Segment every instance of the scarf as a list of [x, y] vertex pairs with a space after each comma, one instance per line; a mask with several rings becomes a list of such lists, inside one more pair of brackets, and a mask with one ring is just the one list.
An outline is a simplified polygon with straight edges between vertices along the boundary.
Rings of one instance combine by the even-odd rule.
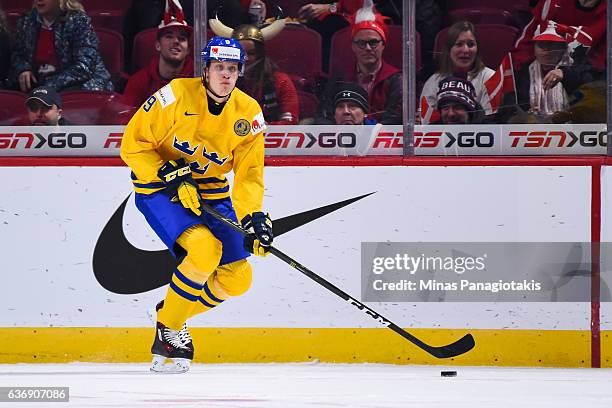
[[530, 104], [532, 112], [542, 114], [553, 114], [554, 112], [563, 111], [568, 108], [568, 97], [561, 82], [557, 83], [554, 87], [548, 90], [544, 90], [542, 81], [543, 81], [541, 64], [536, 60], [529, 65], [530, 85]]

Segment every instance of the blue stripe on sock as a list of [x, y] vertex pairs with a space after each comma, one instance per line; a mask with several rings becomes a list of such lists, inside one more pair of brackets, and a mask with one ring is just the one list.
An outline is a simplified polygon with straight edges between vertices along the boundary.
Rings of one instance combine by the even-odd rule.
[[210, 299], [218, 303], [224, 302], [223, 301], [223, 300], [218, 298], [213, 295], [211, 290], [209, 288], [207, 282], [205, 282], [203, 287], [204, 291]]
[[199, 188], [200, 192], [208, 194], [222, 193], [230, 191], [229, 190], [229, 185], [222, 188], [211, 189], [207, 189]]
[[177, 269], [176, 269], [174, 274], [176, 275], [179, 280], [188, 286], [194, 289], [198, 290], [202, 290], [204, 286], [190, 280]]
[[193, 301], [199, 300], [197, 296], [192, 295], [178, 287], [174, 282], [170, 282], [170, 288], [176, 292], [179, 296], [183, 297], [188, 300]]
[[200, 296], [196, 299], [201, 302], [201, 303], [207, 307], [212, 308], [214, 308], [216, 305], [209, 304], [207, 301]]

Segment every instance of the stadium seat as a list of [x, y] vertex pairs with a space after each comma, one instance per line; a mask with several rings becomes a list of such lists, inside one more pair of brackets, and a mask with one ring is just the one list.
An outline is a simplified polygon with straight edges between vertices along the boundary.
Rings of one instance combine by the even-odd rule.
[[314, 117], [316, 111], [319, 104], [319, 100], [314, 94], [298, 90], [299, 109], [300, 121]]
[[[355, 68], [356, 60], [351, 48], [351, 28], [347, 27], [338, 31], [332, 36], [330, 54], [330, 72], [349, 72]], [[403, 39], [402, 26], [396, 25], [388, 25], [389, 35], [388, 42], [383, 53], [383, 58], [390, 64], [402, 70], [403, 52]], [[415, 52], [416, 60], [416, 71], [420, 70], [421, 66], [420, 34], [416, 31], [416, 48]]]
[[14, 125], [23, 124], [25, 118], [27, 118], [27, 111], [25, 106], [25, 102], [27, 98], [26, 94], [21, 92], [6, 90], [0, 90], [0, 125]]
[[287, 25], [283, 31], [277, 36], [266, 43], [266, 53], [279, 67], [283, 71], [289, 74], [305, 78], [309, 81], [314, 81], [314, 76], [322, 71], [322, 48], [321, 37], [318, 32], [304, 27], [293, 25]]
[[[157, 28], [150, 28], [138, 32], [134, 38], [132, 50], [131, 67], [131, 72], [134, 73], [146, 66], [147, 66], [153, 57], [157, 57], [158, 53], [155, 49], [155, 44], [157, 37]], [[213, 36], [212, 32], [208, 29], [207, 33], [207, 37], [209, 40]], [[193, 57], [193, 44], [191, 44], [191, 54]]]
[[76, 90], [59, 92], [62, 98], [64, 115], [69, 122], [76, 125], [102, 125], [121, 124], [125, 112], [133, 109], [124, 102], [122, 95], [117, 93], [104, 91], [95, 91]]
[[475, 24], [500, 24], [504, 25], [517, 26], [516, 18], [513, 13], [505, 9], [487, 8], [478, 8], [476, 9], [458, 9], [450, 10], [447, 16], [448, 25], [458, 21], [469, 21]]
[[[501, 62], [502, 58], [513, 48], [514, 42], [520, 30], [514, 27], [496, 24], [478, 24], [476, 27], [480, 44], [480, 54], [485, 65], [493, 69], [497, 68]], [[436, 36], [434, 43], [434, 55], [437, 59], [441, 55], [448, 28], [440, 30]]]
[[112, 76], [121, 75], [123, 68], [123, 58], [124, 54], [123, 43], [123, 38], [121, 34], [115, 31], [103, 28], [96, 28], [95, 31], [99, 40], [99, 46], [98, 48], [101, 56], [107, 69]]
[[122, 32], [123, 19], [127, 6], [125, 0], [84, 0], [82, 3], [87, 14], [91, 17], [92, 25], [96, 28], [105, 28], [117, 31], [118, 32]]
[[448, 11], [458, 9], [479, 9], [483, 7], [489, 8], [493, 8], [505, 10], [514, 10], [515, 7], [529, 7], [529, 0], [514, 0], [510, 1], [506, 0], [489, 0], [485, 1], [479, 0], [454, 0], [446, 2], [446, 8]]
[[1, 0], [0, 5], [3, 10], [15, 9], [19, 9], [24, 10], [31, 8], [32, 4], [32, 2], [31, 1], [17, 0]]
[[22, 14], [27, 10], [22, 8], [18, 8], [16, 9], [7, 9], [4, 11], [7, 19], [7, 23], [9, 28], [13, 30], [15, 30], [17, 21]]

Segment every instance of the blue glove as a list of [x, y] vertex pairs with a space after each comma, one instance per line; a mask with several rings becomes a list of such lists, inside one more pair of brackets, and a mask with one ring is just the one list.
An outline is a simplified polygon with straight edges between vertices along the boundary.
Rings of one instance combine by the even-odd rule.
[[201, 215], [200, 196], [197, 183], [193, 180], [190, 166], [185, 159], [181, 158], [177, 160], [171, 160], [165, 163], [158, 171], [158, 176], [166, 186], [166, 192], [170, 197], [172, 202], [179, 202], [187, 209], [189, 209], [199, 216]]
[[262, 212], [255, 212], [252, 214], [244, 217], [241, 222], [242, 226], [248, 233], [244, 239], [244, 249], [251, 253], [258, 256], [267, 256], [269, 251], [268, 247], [273, 243], [273, 230], [272, 221], [269, 216], [269, 215]]

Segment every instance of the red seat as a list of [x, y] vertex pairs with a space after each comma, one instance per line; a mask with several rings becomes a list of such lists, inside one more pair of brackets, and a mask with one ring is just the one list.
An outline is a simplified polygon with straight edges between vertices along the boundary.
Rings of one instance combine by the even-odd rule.
[[517, 22], [513, 13], [505, 9], [487, 8], [480, 8], [476, 9], [456, 9], [449, 11], [447, 16], [449, 25], [457, 21], [469, 21], [475, 24], [497, 24], [517, 26]]
[[[494, 24], [479, 24], [475, 26], [478, 35], [481, 58], [486, 66], [495, 69], [499, 66], [503, 57], [513, 48], [515, 40], [519, 32], [516, 27]], [[448, 27], [437, 33], [434, 43], [434, 55], [437, 59], [441, 54], [448, 30]]]
[[27, 98], [26, 94], [19, 92], [7, 90], [0, 90], [0, 125], [13, 125], [22, 124], [27, 117], [27, 110], [25, 106], [25, 102]]
[[104, 62], [106, 68], [112, 76], [120, 75], [123, 69], [124, 64], [123, 60], [124, 52], [123, 38], [121, 34], [112, 30], [101, 28], [96, 28], [95, 31], [99, 40], [99, 45], [98, 49]]
[[[131, 2], [122, 0], [83, 0], [81, 1], [87, 13], [91, 11], [97, 11], [120, 10], [125, 10], [127, 5], [125, 4]], [[12, 0], [17, 1], [19, 0]]]
[[[356, 63], [356, 59], [351, 47], [351, 28], [347, 27], [335, 32], [331, 39], [330, 58], [330, 72], [349, 72], [353, 70]], [[397, 68], [402, 69], [403, 53], [403, 37], [402, 26], [394, 25], [388, 25], [388, 42], [383, 53], [384, 60]], [[416, 32], [415, 42], [416, 46], [415, 54], [416, 60], [416, 71], [420, 69], [421, 65], [420, 34]]]
[[[134, 73], [146, 66], [150, 63], [151, 59], [159, 55], [155, 48], [155, 44], [157, 37], [157, 28], [150, 28], [138, 32], [134, 38], [132, 50], [131, 68], [133, 73]], [[213, 37], [212, 31], [208, 30], [207, 33], [207, 40]], [[193, 44], [190, 42], [190, 51], [192, 56], [194, 55]]]
[[9, 27], [11, 30], [15, 30], [17, 21], [21, 15], [23, 15], [26, 10], [27, 9], [20, 8], [16, 9], [9, 9], [5, 10], [5, 14], [7, 19], [7, 23]]
[[446, 2], [446, 9], [450, 11], [450, 10], [461, 9], [478, 9], [483, 7], [489, 8], [493, 8], [505, 10], [514, 10], [515, 7], [529, 7], [529, 0], [514, 0], [510, 1], [506, 0], [489, 0], [485, 1], [481, 0], [454, 0]]
[[84, 0], [83, 5], [86, 12], [90, 17], [92, 21], [92, 25], [96, 28], [105, 28], [114, 30], [118, 32], [122, 32], [123, 19], [127, 6], [125, 0]]
[[314, 81], [314, 75], [322, 71], [322, 41], [319, 33], [311, 29], [300, 26], [292, 25], [287, 25], [280, 34], [266, 43], [266, 54], [279, 66], [280, 70], [288, 74], [305, 78], [309, 81]]
[[299, 109], [300, 121], [314, 117], [316, 111], [319, 104], [319, 100], [314, 94], [298, 90]]
[[74, 91], [64, 91], [60, 93], [62, 98], [64, 115], [67, 121], [76, 125], [105, 125], [120, 124], [124, 121], [123, 116], [126, 111], [133, 109], [125, 103], [122, 95], [117, 93], [104, 91], [94, 91], [76, 90]]
[[149, 64], [150, 60], [158, 55], [154, 45], [157, 37], [157, 28], [149, 28], [151, 29], [146, 29], [137, 33], [134, 39], [132, 51], [132, 60], [131, 62], [132, 72], [136, 72]]
[[32, 2], [30, 1], [18, 0], [1, 0], [0, 5], [3, 10], [15, 9], [19, 9], [24, 10], [31, 8], [32, 4]]

